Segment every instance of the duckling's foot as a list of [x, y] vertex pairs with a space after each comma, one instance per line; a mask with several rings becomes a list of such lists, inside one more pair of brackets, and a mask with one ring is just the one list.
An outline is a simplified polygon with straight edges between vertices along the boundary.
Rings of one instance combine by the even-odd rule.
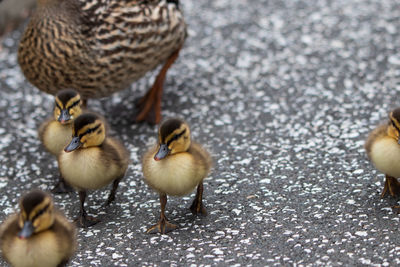
[[190, 209], [194, 215], [201, 214], [205, 216], [207, 215], [207, 212], [203, 205], [202, 199], [203, 193], [203, 184], [202, 182], [198, 184], [196, 196], [190, 208]]
[[190, 211], [191, 209], [192, 214], [196, 215], [201, 214], [205, 216], [207, 215], [207, 212], [203, 205], [201, 200], [199, 201], [196, 197], [190, 207]]
[[86, 215], [82, 215], [82, 213], [75, 221], [77, 226], [81, 228], [86, 228], [94, 225], [101, 221], [100, 220], [94, 217]]
[[85, 228], [92, 226], [99, 222], [100, 220], [96, 218], [87, 215], [87, 214], [84, 208], [84, 204], [86, 197], [87, 194], [86, 191], [79, 191], [78, 193], [79, 195], [81, 207], [80, 205], [80, 213], [79, 217], [75, 220], [78, 227]]
[[165, 218], [161, 218], [158, 223], [150, 227], [146, 232], [146, 233], [151, 234], [159, 233], [164, 234], [169, 232], [178, 228], [178, 225], [174, 224], [168, 222], [166, 218], [164, 217]]
[[104, 207], [105, 206], [107, 206], [111, 204], [115, 199], [115, 195], [111, 195], [110, 193], [110, 195], [105, 203]]
[[161, 120], [161, 101], [163, 90], [163, 86], [166, 75], [169, 68], [174, 63], [177, 58], [179, 54], [180, 48], [169, 57], [157, 76], [153, 85], [149, 91], [146, 94], [139, 102], [140, 113], [136, 117], [136, 122], [140, 122], [145, 120], [152, 124], [158, 124]]
[[108, 198], [105, 204], [105, 206], [107, 206], [112, 203], [115, 199], [116, 190], [118, 189], [119, 182], [121, 181], [124, 176], [123, 176], [119, 178], [114, 180], [112, 189]]
[[60, 179], [56, 185], [51, 191], [52, 193], [56, 194], [60, 194], [74, 192], [74, 190], [71, 186], [66, 183], [64, 179], [60, 178]]
[[388, 193], [393, 197], [399, 197], [400, 195], [400, 184], [396, 178], [386, 175], [386, 179], [385, 181], [384, 188], [381, 194], [381, 198], [385, 197]]
[[398, 213], [400, 213], [400, 206], [398, 205], [394, 205], [396, 206], [392, 206], [392, 211]]

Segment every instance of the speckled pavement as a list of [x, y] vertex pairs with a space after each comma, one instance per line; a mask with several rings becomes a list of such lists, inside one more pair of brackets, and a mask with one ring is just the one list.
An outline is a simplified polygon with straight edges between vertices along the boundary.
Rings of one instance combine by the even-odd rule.
[[[377, 124], [386, 120], [388, 111], [400, 105], [400, 3], [396, 0], [280, 0], [276, 1], [250, 0], [204, 0], [200, 1], [182, 1], [190, 36], [176, 63], [167, 76], [163, 101], [163, 117], [181, 116], [192, 125], [193, 138], [202, 143], [212, 152], [215, 162], [213, 170], [205, 184], [205, 204], [209, 212], [208, 217], [194, 217], [188, 209], [194, 194], [184, 198], [168, 198], [167, 217], [180, 225], [180, 229], [165, 235], [146, 235], [145, 230], [157, 221], [160, 212], [157, 194], [149, 190], [142, 178], [140, 159], [147, 147], [156, 141], [157, 127], [144, 124], [132, 124], [135, 100], [149, 88], [156, 72], [150, 74], [128, 89], [108, 98], [89, 102], [90, 107], [106, 116], [115, 133], [130, 150], [132, 162], [117, 194], [116, 202], [106, 208], [102, 207], [110, 188], [90, 193], [88, 212], [99, 216], [102, 222], [89, 229], [79, 231], [79, 249], [69, 266], [116, 266], [157, 265], [164, 266], [215, 265], [224, 266], [339, 265], [354, 266], [367, 265], [392, 266], [400, 264], [399, 216], [390, 208], [398, 202], [390, 197], [380, 199], [384, 178], [368, 161], [363, 146], [367, 134]], [[13, 212], [21, 193], [34, 187], [46, 190], [52, 187], [58, 175], [56, 161], [41, 146], [36, 133], [38, 125], [52, 112], [52, 98], [34, 88], [24, 79], [16, 61], [16, 50], [21, 30], [8, 34], [2, 41], [0, 55], [0, 211], [0, 221]], [[55, 201], [72, 220], [78, 214], [78, 198], [76, 194], [55, 197]]]

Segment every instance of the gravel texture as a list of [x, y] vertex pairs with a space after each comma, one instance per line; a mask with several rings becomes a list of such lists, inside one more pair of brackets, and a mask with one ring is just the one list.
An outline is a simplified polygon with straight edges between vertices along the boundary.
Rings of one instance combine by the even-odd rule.
[[[210, 215], [206, 217], [193, 217], [188, 209], [194, 194], [184, 198], [168, 198], [167, 217], [180, 225], [180, 229], [165, 235], [146, 235], [145, 230], [157, 221], [160, 212], [158, 196], [147, 187], [142, 178], [140, 159], [147, 147], [156, 141], [157, 126], [131, 123], [135, 114], [134, 101], [150, 87], [156, 72], [151, 73], [128, 89], [105, 99], [89, 101], [91, 108], [105, 115], [118, 138], [130, 149], [132, 162], [125, 179], [121, 182], [115, 203], [106, 208], [102, 207], [110, 189], [99, 190], [90, 194], [88, 212], [99, 216], [102, 222], [92, 228], [79, 230], [79, 248], [70, 266], [101, 266], [168, 265], [272, 266], [291, 265], [368, 265], [391, 266], [400, 264], [399, 216], [390, 209], [397, 201], [391, 197], [380, 199], [384, 178], [368, 161], [363, 146], [367, 134], [379, 123], [386, 120], [388, 111], [399, 105], [400, 57], [400, 3], [395, 0], [280, 0], [276, 1], [250, 0], [205, 0], [201, 1], [182, 1], [190, 36], [176, 63], [167, 76], [163, 101], [163, 117], [180, 116], [191, 124], [194, 139], [206, 146], [214, 156], [214, 169], [205, 183], [205, 203]], [[50, 190], [58, 176], [56, 160], [45, 152], [37, 137], [37, 127], [52, 111], [52, 97], [40, 92], [25, 80], [16, 61], [17, 46], [21, 33], [21, 28], [7, 35], [1, 42], [0, 59], [0, 189], [0, 221], [13, 212], [22, 193], [34, 187]], [[78, 198], [76, 194], [55, 196], [55, 201], [72, 220], [78, 213]]]

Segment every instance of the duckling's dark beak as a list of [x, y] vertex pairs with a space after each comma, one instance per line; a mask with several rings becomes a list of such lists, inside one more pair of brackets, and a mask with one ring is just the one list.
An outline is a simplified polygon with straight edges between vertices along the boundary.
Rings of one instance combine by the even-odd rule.
[[400, 146], [400, 135], [398, 139], [398, 143]]
[[71, 119], [71, 117], [67, 109], [62, 109], [60, 114], [58, 118], [58, 121], [62, 124], [64, 124], [65, 123]]
[[80, 141], [80, 140], [79, 136], [74, 136], [76, 137], [73, 137], [71, 141], [64, 149], [65, 152], [70, 152], [75, 150], [79, 148], [82, 144]]
[[164, 158], [169, 154], [170, 150], [167, 145], [168, 144], [161, 144], [159, 149], [157, 153], [155, 154], [154, 158], [157, 162], [158, 161]]
[[19, 232], [18, 237], [21, 239], [25, 239], [30, 237], [34, 232], [34, 227], [31, 221], [25, 221], [25, 222], [21, 231]]

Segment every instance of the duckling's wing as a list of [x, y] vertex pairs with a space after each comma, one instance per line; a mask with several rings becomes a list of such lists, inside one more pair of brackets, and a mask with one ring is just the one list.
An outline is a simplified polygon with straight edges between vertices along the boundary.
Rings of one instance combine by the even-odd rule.
[[372, 145], [374, 142], [376, 140], [381, 137], [385, 136], [387, 134], [387, 130], [388, 124], [383, 124], [374, 129], [369, 135], [366, 141], [364, 146], [367, 152], [368, 156], [370, 155]]
[[0, 227], [0, 249], [2, 252], [3, 257], [8, 261], [9, 261], [7, 256], [11, 251], [11, 247], [13, 243], [13, 239], [17, 237], [17, 234], [20, 229], [19, 230], [18, 223], [18, 214], [14, 214], [7, 218]]
[[43, 142], [43, 137], [46, 130], [49, 125], [54, 119], [53, 117], [50, 117], [46, 119], [39, 127], [38, 131], [38, 135], [39, 139]]
[[204, 175], [205, 176], [208, 174], [211, 168], [212, 164], [212, 159], [208, 151], [201, 146], [200, 144], [193, 142], [192, 143], [188, 151], [193, 157], [196, 164]]
[[122, 170], [121, 171], [125, 172], [130, 160], [130, 155], [126, 148], [116, 139], [108, 137], [107, 137], [101, 147], [102, 151], [101, 156], [102, 154], [102, 160], [105, 165], [112, 163], [118, 166], [118, 168]]
[[55, 219], [54, 224], [52, 228], [56, 235], [59, 248], [63, 255], [63, 258], [61, 262], [58, 266], [66, 266], [69, 260], [73, 255], [76, 250], [77, 244], [77, 231], [74, 225], [66, 219], [63, 213], [59, 210], [55, 210]]

